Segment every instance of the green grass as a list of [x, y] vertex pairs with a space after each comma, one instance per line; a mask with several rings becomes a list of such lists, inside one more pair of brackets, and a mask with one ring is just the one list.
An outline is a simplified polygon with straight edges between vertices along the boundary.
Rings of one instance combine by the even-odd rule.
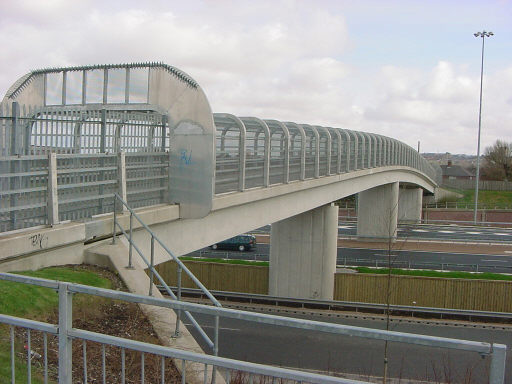
[[[505, 280], [512, 281], [512, 275], [507, 275], [492, 273], [472, 273], [468, 272], [446, 271], [448, 272], [425, 270], [413, 270], [395, 269], [391, 269], [391, 274], [394, 275], [420, 276], [427, 277], [436, 277], [449, 278], [470, 279], [493, 280]], [[356, 270], [360, 273], [379, 274], [387, 274], [389, 269], [385, 268], [354, 267], [353, 267], [352, 269]]]
[[185, 256], [181, 256], [179, 260], [186, 261], [191, 261], [210, 262], [224, 264], [231, 264], [246, 265], [265, 266], [269, 266], [269, 261], [259, 261], [243, 260], [231, 259], [209, 258], [205, 258]]
[[[453, 278], [472, 279], [495, 280], [505, 280], [512, 281], [512, 275], [508, 275], [493, 273], [478, 273], [449, 271], [445, 272], [440, 271], [424, 270], [392, 269], [391, 272], [394, 275], [402, 275], [415, 276], [432, 277]], [[262, 261], [223, 259], [190, 257], [179, 257], [183, 261], [188, 261], [208, 262], [228, 264], [236, 264], [262, 266], [268, 266], [270, 262]], [[354, 267], [349, 268], [356, 270], [360, 273], [383, 274], [387, 274], [389, 269], [383, 268]]]
[[[512, 191], [499, 191], [483, 190], [479, 190], [479, 194], [478, 199], [479, 205], [490, 207], [495, 207], [512, 206]], [[474, 204], [474, 190], [462, 190], [457, 192], [464, 194], [464, 197], [458, 201], [459, 203]]]
[[[0, 313], [8, 315], [44, 321], [58, 308], [58, 295], [54, 290], [23, 284], [0, 280]], [[90, 271], [63, 267], [56, 267], [43, 269], [38, 271], [21, 272], [17, 274], [94, 286], [105, 288], [111, 288], [111, 282]], [[9, 328], [4, 326], [0, 328], [0, 378], [10, 378], [10, 353]], [[16, 363], [16, 382], [27, 382], [27, 365], [19, 359]], [[88, 305], [96, 298], [89, 296], [78, 295], [73, 301], [73, 305]], [[43, 383], [42, 376], [33, 366], [32, 377], [34, 383]], [[16, 348], [17, 352], [23, 351], [22, 346], [17, 343]]]

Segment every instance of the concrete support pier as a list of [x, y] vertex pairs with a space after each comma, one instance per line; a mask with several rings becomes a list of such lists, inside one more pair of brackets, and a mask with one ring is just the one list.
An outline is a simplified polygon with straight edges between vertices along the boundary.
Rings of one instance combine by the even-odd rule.
[[421, 222], [422, 202], [423, 194], [423, 190], [420, 188], [400, 188], [399, 191], [398, 216], [398, 221], [406, 223], [412, 223], [416, 224]]
[[358, 194], [358, 208], [357, 231], [357, 236], [362, 238], [379, 240], [388, 239], [396, 239], [397, 229], [398, 208], [399, 188], [399, 182], [394, 182], [363, 191]]
[[336, 266], [338, 226], [338, 207], [333, 204], [317, 208], [272, 224], [270, 247], [269, 294], [273, 296], [333, 300], [334, 278]]

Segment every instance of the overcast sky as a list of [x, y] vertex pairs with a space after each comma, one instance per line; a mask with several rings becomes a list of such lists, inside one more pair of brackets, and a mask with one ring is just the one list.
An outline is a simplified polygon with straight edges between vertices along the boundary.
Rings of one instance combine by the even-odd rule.
[[486, 42], [482, 128], [482, 143], [484, 147], [499, 139], [512, 141], [512, 2], [507, 0], [469, 1], [315, 1], [311, 0], [267, 1], [186, 1], [0, 0], [0, 30], [2, 53], [0, 64], [0, 92], [2, 96], [16, 79], [31, 70], [45, 67], [140, 61], [162, 61], [186, 71], [203, 87], [214, 111], [361, 130], [392, 136], [414, 147], [421, 141], [421, 151], [476, 154], [480, 79], [481, 39], [474, 38], [473, 33], [485, 29], [496, 34]]

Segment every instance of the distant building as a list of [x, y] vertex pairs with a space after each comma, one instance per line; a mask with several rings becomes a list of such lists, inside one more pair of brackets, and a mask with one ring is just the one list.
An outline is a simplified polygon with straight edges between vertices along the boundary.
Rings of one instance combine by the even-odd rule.
[[442, 176], [443, 180], [472, 180], [476, 177], [472, 172], [458, 165], [454, 165], [449, 159], [446, 165], [440, 165], [442, 172]]

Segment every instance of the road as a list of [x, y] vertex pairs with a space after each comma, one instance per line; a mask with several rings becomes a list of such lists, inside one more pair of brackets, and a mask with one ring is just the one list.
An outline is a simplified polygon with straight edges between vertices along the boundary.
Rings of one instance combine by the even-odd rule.
[[[438, 252], [430, 251], [421, 251], [399, 250], [395, 249], [391, 251], [391, 259], [395, 267], [400, 267], [418, 269], [442, 269], [464, 271], [475, 271], [478, 264], [478, 271], [488, 272], [507, 273], [512, 273], [512, 254], [494, 255]], [[338, 247], [337, 263], [338, 267], [344, 265], [375, 266], [383, 267], [387, 265], [388, 251], [379, 249], [353, 248]], [[218, 250], [214, 251], [208, 248], [201, 249], [205, 257], [268, 261], [270, 248], [269, 244], [258, 243], [257, 249], [247, 252], [228, 251]]]
[[[464, 242], [512, 242], [512, 228], [497, 228], [450, 225], [435, 225], [425, 224], [411, 225], [399, 224], [397, 235], [399, 239], [403, 239], [446, 240]], [[354, 222], [345, 222], [339, 221], [338, 232], [340, 237], [357, 235], [357, 224]], [[259, 229], [254, 232], [270, 233], [270, 224]]]
[[[307, 369], [326, 372], [339, 372], [369, 376], [381, 376], [384, 342], [370, 339], [315, 333], [308, 331], [272, 326], [229, 319], [220, 319], [219, 352], [220, 356], [267, 364]], [[474, 353], [396, 343], [389, 343], [389, 368], [390, 376], [421, 380], [428, 379], [437, 382], [457, 382], [486, 383], [488, 359], [484, 359]], [[508, 345], [507, 360], [506, 382], [512, 381], [512, 354], [510, 350], [512, 343], [512, 327], [492, 327], [473, 324], [441, 323], [409, 320], [391, 322], [391, 330], [412, 333], [488, 342], [496, 342]], [[355, 316], [342, 314], [338, 317], [327, 317], [308, 311], [287, 316], [306, 318], [313, 320], [373, 328], [385, 329], [384, 317], [376, 319], [369, 316]], [[197, 315], [199, 323], [208, 326], [204, 329], [211, 337], [213, 320]], [[449, 378], [443, 377], [443, 372], [449, 372]], [[465, 380], [470, 374], [473, 381]]]

